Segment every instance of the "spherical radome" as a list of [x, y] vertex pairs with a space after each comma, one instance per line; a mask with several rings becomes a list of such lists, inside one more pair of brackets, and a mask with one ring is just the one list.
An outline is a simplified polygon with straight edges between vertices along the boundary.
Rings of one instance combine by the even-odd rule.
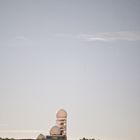
[[39, 137], [38, 135], [37, 140], [46, 140], [46, 138], [43, 134], [39, 134]]
[[50, 131], [50, 135], [60, 135], [61, 133], [61, 131], [59, 127], [57, 126], [53, 126]]
[[61, 109], [57, 112], [56, 117], [59, 118], [67, 118], [67, 112], [63, 109]]

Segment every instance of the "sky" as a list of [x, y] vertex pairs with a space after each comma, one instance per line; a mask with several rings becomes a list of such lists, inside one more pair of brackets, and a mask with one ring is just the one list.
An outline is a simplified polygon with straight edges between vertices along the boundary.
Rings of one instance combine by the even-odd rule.
[[125, 140], [140, 139], [140, 13], [140, 0], [0, 0], [0, 137], [19, 138], [35, 138], [41, 133], [48, 136], [50, 128], [55, 125], [56, 117], [56, 113], [60, 108], [64, 108], [68, 113], [68, 140], [78, 140], [83, 137], [104, 140]]

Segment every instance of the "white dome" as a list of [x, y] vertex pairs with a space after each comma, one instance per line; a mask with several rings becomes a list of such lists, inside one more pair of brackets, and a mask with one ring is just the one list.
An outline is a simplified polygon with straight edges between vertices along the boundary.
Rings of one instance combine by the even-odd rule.
[[40, 134], [37, 138], [37, 140], [46, 140], [46, 137], [42, 134]]
[[59, 118], [67, 118], [67, 112], [63, 109], [61, 109], [57, 112], [56, 117]]
[[60, 135], [61, 133], [61, 131], [59, 127], [57, 126], [53, 126], [50, 131], [50, 135]]

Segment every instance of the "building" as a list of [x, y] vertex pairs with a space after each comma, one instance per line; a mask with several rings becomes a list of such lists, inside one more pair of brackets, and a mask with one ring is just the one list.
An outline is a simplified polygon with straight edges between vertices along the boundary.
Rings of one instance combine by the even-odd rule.
[[64, 109], [60, 109], [56, 114], [56, 125], [52, 127], [50, 131], [50, 135], [47, 135], [46, 137], [42, 134], [40, 134], [37, 138], [37, 140], [67, 140], [67, 113]]

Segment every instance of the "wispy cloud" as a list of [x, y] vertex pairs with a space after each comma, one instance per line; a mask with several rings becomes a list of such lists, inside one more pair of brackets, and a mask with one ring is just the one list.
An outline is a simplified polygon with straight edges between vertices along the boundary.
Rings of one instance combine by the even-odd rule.
[[44, 130], [0, 130], [0, 133], [39, 133], [43, 131]]
[[8, 124], [6, 123], [0, 123], [0, 126], [8, 126]]
[[14, 39], [19, 40], [26, 41], [27, 39], [27, 37], [23, 36], [16, 36], [16, 38]]
[[86, 41], [93, 41], [91, 42], [96, 41], [104, 42], [119, 41], [140, 41], [140, 32], [139, 32], [123, 31], [121, 32], [103, 32], [91, 34], [81, 34], [80, 33], [79, 38]]

